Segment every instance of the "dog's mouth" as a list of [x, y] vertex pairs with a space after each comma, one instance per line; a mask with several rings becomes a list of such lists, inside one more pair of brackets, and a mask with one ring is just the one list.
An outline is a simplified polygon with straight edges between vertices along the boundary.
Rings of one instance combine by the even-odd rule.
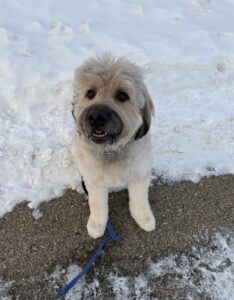
[[96, 130], [92, 133], [92, 135], [93, 137], [98, 138], [103, 138], [107, 136], [108, 135], [106, 131], [98, 129]]
[[88, 140], [97, 144], [107, 144], [109, 145], [115, 143], [121, 135], [123, 128], [123, 122], [119, 116], [116, 112], [106, 105], [92, 105], [85, 110], [80, 117], [80, 125], [81, 131]]
[[112, 136], [106, 131], [102, 129], [97, 129], [93, 131], [90, 138], [92, 138], [90, 139], [96, 143], [100, 143], [99, 144], [107, 142], [108, 140], [112, 138]]

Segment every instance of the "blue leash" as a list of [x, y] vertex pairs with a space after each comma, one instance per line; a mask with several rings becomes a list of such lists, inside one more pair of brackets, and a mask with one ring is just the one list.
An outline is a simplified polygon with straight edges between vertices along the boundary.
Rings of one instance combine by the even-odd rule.
[[121, 240], [121, 236], [119, 234], [115, 232], [110, 221], [111, 220], [108, 220], [107, 225], [108, 235], [103, 239], [96, 252], [80, 273], [63, 288], [59, 291], [55, 297], [51, 299], [54, 300], [65, 296], [70, 289], [74, 287], [77, 282], [86, 274], [95, 261], [102, 251], [105, 245], [110, 241], [119, 241]]

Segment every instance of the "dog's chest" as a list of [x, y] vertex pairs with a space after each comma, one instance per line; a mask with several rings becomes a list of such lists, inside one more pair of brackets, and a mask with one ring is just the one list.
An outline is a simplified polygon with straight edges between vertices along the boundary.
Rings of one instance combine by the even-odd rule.
[[97, 185], [104, 186], [108, 188], [121, 188], [126, 185], [130, 182], [137, 180], [149, 174], [151, 170], [151, 157], [150, 144], [147, 148], [147, 140], [146, 140], [143, 147], [138, 143], [140, 147], [131, 148], [131, 151], [128, 152], [121, 155], [115, 159], [104, 158], [99, 156], [92, 153], [82, 148], [79, 152], [79, 168], [81, 173], [86, 181]]
[[130, 163], [130, 161], [125, 159], [112, 162], [108, 161], [104, 162], [102, 160], [94, 159], [91, 156], [90, 159], [83, 160], [81, 163], [81, 171], [84, 177], [96, 184], [110, 188], [119, 188], [126, 185], [130, 181], [137, 175], [137, 171], [133, 164]]
[[137, 173], [129, 163], [128, 161], [120, 162], [108, 165], [109, 166], [102, 165], [100, 169], [102, 171], [98, 174], [98, 178], [97, 180], [104, 183], [104, 185], [110, 188], [117, 188], [121, 187], [125, 185], [135, 177], [136, 177]]

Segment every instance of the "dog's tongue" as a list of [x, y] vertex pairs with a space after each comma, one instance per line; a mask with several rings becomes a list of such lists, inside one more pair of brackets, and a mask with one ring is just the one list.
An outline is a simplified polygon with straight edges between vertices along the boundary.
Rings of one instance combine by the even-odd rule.
[[104, 131], [100, 130], [95, 130], [95, 132], [97, 135], [101, 135], [104, 134]]

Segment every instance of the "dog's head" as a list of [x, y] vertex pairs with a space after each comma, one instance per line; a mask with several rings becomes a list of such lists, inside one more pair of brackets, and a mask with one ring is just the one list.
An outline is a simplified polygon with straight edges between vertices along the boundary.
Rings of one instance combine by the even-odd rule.
[[153, 104], [143, 81], [143, 77], [139, 67], [123, 58], [115, 59], [108, 54], [103, 54], [102, 56], [88, 60], [79, 68], [75, 71], [74, 84], [74, 99], [73, 116], [76, 122], [77, 130], [88, 142], [104, 145], [110, 148], [113, 144], [115, 148], [119, 145], [124, 145], [132, 139], [139, 139], [146, 135], [150, 127], [151, 119], [153, 112]]

